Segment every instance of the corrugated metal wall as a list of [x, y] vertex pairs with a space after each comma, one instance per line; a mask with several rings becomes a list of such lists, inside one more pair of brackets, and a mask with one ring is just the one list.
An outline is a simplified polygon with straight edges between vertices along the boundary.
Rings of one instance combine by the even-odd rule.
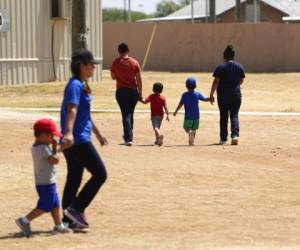
[[[50, 19], [50, 0], [0, 0], [0, 9], [7, 9], [10, 14], [11, 28], [9, 32], [0, 32], [0, 85], [5, 85], [29, 83], [46, 82], [52, 81], [54, 77], [52, 64], [51, 41], [52, 26], [54, 21]], [[54, 45], [55, 67], [57, 73], [58, 79], [63, 80], [67, 79], [70, 74], [69, 66], [71, 51], [71, 20], [56, 20], [54, 28]], [[102, 60], [102, 27], [101, 4], [101, 0], [87, 0], [87, 23], [89, 28], [88, 39], [88, 48], [93, 51], [95, 57]], [[98, 67], [94, 79], [96, 81], [100, 81], [102, 67]], [[71, 12], [71, 5], [69, 10]]]

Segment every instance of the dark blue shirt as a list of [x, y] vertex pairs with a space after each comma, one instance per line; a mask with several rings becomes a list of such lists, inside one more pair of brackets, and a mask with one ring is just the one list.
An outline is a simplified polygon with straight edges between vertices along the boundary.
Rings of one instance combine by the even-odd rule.
[[79, 144], [86, 143], [91, 141], [92, 123], [90, 112], [91, 104], [91, 96], [87, 93], [86, 93], [84, 85], [81, 81], [76, 78], [71, 78], [68, 83], [65, 89], [64, 93], [64, 97], [61, 108], [61, 130], [64, 135], [65, 132], [66, 122], [68, 105], [72, 104], [77, 106], [77, 114], [74, 125], [73, 132], [74, 140], [74, 144]]
[[240, 88], [240, 80], [245, 77], [244, 69], [242, 65], [237, 62], [233, 61], [228, 61], [218, 66], [214, 72], [213, 76], [219, 78], [220, 82], [217, 90], [218, 96], [222, 96], [226, 95], [237, 94], [241, 93]]
[[194, 120], [199, 119], [200, 115], [199, 104], [199, 100], [204, 101], [205, 101], [205, 97], [199, 92], [195, 91], [188, 91], [183, 94], [180, 101], [180, 104], [184, 105], [185, 111], [185, 120]]

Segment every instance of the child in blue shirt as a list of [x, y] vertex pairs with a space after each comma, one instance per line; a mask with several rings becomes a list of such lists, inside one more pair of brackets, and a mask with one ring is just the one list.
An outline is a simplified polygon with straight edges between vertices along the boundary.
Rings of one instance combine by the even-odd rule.
[[189, 137], [189, 145], [192, 146], [194, 145], [195, 135], [196, 137], [196, 131], [198, 130], [199, 126], [200, 111], [199, 110], [199, 101], [209, 102], [211, 98], [207, 98], [203, 96], [200, 92], [195, 91], [196, 85], [197, 87], [196, 81], [194, 78], [190, 77], [186, 80], [186, 87], [188, 91], [183, 94], [179, 103], [179, 104], [174, 113], [175, 117], [178, 112], [183, 105], [185, 109], [185, 115], [184, 124], [183, 126], [186, 132], [188, 133]]

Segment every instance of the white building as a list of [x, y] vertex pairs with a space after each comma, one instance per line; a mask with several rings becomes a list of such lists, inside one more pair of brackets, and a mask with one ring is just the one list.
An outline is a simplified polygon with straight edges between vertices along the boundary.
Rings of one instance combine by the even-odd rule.
[[[29, 83], [46, 82], [52, 81], [56, 79], [63, 80], [67, 79], [70, 75], [71, 37], [71, 20], [72, 0], [0, 0], [0, 85], [8, 85]], [[87, 32], [87, 38], [88, 48], [93, 52], [96, 59], [102, 60], [102, 21], [101, 0], [86, 0]], [[94, 80], [99, 81], [101, 77], [102, 66], [97, 68]], [[53, 15], [58, 17], [52, 18]]]

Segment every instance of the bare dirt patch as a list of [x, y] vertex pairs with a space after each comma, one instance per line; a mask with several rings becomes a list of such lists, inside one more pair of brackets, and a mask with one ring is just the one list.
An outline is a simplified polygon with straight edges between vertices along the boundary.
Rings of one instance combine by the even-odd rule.
[[[163, 124], [163, 130], [165, 134], [165, 146], [160, 148], [152, 146], [153, 138], [149, 116], [141, 114], [136, 116], [135, 143], [132, 148], [121, 146], [121, 127], [119, 114], [96, 115], [96, 120], [110, 141], [110, 146], [102, 148], [97, 146], [107, 166], [109, 179], [87, 212], [91, 227], [90, 233], [84, 234], [75, 234], [64, 236], [52, 236], [49, 232], [52, 228], [51, 216], [45, 216], [31, 224], [36, 235], [31, 239], [20, 238], [14, 222], [15, 218], [28, 212], [36, 204], [36, 195], [33, 180], [30, 147], [32, 143], [32, 123], [36, 116], [25, 119], [1, 119], [0, 128], [0, 165], [1, 169], [0, 178], [1, 208], [2, 214], [0, 221], [0, 249], [111, 249], [237, 249], [300, 249], [300, 202], [299, 198], [300, 186], [300, 135], [299, 118], [253, 117], [242, 117], [241, 145], [237, 147], [213, 145], [218, 141], [218, 116], [203, 116], [195, 147], [187, 147], [187, 137], [182, 128], [183, 117], [179, 116]], [[61, 163], [58, 168], [59, 175], [58, 180], [59, 191], [61, 195], [66, 172], [64, 160], [61, 156]]]

